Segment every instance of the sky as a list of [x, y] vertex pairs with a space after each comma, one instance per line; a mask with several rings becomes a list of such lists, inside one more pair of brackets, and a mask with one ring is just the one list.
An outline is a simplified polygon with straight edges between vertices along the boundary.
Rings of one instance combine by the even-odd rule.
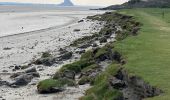
[[[88, 5], [93, 6], [91, 5], [98, 6], [106, 6], [116, 4], [120, 4], [129, 0], [70, 0], [76, 5]], [[35, 3], [50, 4], [58, 4], [64, 1], [62, 0], [0, 0], [0, 2], [14, 2], [29, 3]]]

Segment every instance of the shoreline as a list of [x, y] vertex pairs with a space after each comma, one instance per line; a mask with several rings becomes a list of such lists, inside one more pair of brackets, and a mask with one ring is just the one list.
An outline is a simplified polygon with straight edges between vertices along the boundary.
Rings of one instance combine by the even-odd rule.
[[80, 20], [79, 19], [79, 18], [69, 16], [65, 16], [71, 18], [72, 18], [72, 20], [62, 25], [49, 27], [47, 28], [40, 29], [32, 31], [25, 32], [21, 33], [11, 34], [13, 35], [0, 36], [0, 38], [5, 38], [10, 37], [23, 35], [27, 35], [39, 33], [51, 30], [56, 29], [61, 29], [65, 27], [67, 27], [73, 25]]
[[[78, 14], [78, 16], [75, 16], [74, 20], [70, 22], [66, 26], [64, 25], [58, 28], [54, 27], [46, 29], [30, 32], [13, 35], [10, 36], [0, 37], [1, 42], [0, 45], [1, 45], [0, 50], [2, 51], [0, 54], [0, 58], [2, 62], [0, 64], [2, 66], [0, 70], [0, 82], [5, 81], [15, 81], [9, 77], [12, 75], [23, 71], [25, 71], [23, 69], [17, 70], [14, 71], [15, 67], [21, 65], [25, 65], [31, 62], [35, 59], [39, 58], [42, 53], [48, 51], [54, 54], [59, 56], [58, 50], [61, 48], [65, 48], [67, 46], [73, 41], [84, 36], [87, 36], [94, 32], [98, 32], [99, 29], [100, 31], [101, 25], [98, 25], [98, 21], [94, 21], [94, 22], [83, 19], [84, 21], [79, 23], [78, 21], [83, 18], [89, 15], [87, 14]], [[61, 64], [57, 64], [50, 67], [38, 65], [32, 66], [29, 67], [36, 67], [37, 71], [40, 75], [40, 78], [37, 78], [33, 79], [31, 83], [26, 86], [20, 88], [16, 88], [16, 89], [3, 86], [0, 89], [0, 96], [8, 100], [27, 100], [30, 98], [35, 98], [36, 100], [40, 99], [42, 100], [43, 98], [46, 100], [47, 98], [51, 98], [52, 100], [53, 96], [50, 96], [44, 97], [44, 95], [38, 95], [36, 90], [36, 86], [35, 84], [41, 80], [51, 77], [55, 72], [61, 65], [66, 64], [77, 59], [74, 58], [65, 62], [61, 62]], [[78, 32], [74, 31], [76, 29], [81, 29]], [[12, 96], [8, 96], [9, 93]], [[73, 92], [71, 91], [73, 90], [69, 91], [67, 92]], [[96, 12], [93, 13], [96, 14]], [[70, 50], [69, 47], [68, 50]], [[75, 90], [78, 91], [80, 90]]]

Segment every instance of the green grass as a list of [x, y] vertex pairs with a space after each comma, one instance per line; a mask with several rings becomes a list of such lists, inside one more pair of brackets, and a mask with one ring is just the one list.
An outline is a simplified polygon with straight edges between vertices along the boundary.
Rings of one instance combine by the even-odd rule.
[[[130, 15], [135, 16], [135, 19], [143, 24], [139, 33], [139, 35], [135, 36], [130, 36], [125, 39], [121, 41], [116, 42], [115, 47], [116, 50], [122, 53], [126, 60], [127, 60], [127, 64], [123, 66], [130, 72], [141, 77], [146, 81], [150, 83], [151, 85], [156, 86], [163, 90], [165, 93], [157, 97], [150, 98], [147, 100], [169, 100], [170, 96], [170, 9], [158, 9], [154, 8], [156, 9], [138, 9], [122, 10], [118, 11], [121, 13]], [[162, 14], [163, 10], [165, 12], [165, 16], [163, 19]]]
[[85, 96], [79, 99], [82, 100], [112, 100], [116, 99], [122, 95], [119, 91], [112, 88], [109, 83], [109, 78], [110, 78], [115, 75], [116, 75], [116, 74], [119, 69], [119, 65], [118, 64], [114, 64], [114, 63], [112, 64], [106, 68], [106, 71], [102, 72], [99, 76], [98, 75], [94, 81], [94, 83], [93, 87], [86, 91], [86, 96]]
[[59, 88], [63, 88], [65, 86], [63, 85], [74, 86], [77, 84], [72, 80], [68, 79], [57, 79], [59, 80], [51, 79], [47, 79], [45, 80], [44, 80], [40, 82], [39, 83], [37, 86], [38, 91], [41, 93], [45, 92], [49, 92], [51, 88], [55, 88], [55, 87]]
[[95, 63], [94, 62], [94, 61], [80, 60], [75, 62], [74, 62], [70, 64], [65, 65], [59, 70], [62, 72], [66, 70], [73, 71], [76, 73], [80, 73], [82, 69], [83, 69]]

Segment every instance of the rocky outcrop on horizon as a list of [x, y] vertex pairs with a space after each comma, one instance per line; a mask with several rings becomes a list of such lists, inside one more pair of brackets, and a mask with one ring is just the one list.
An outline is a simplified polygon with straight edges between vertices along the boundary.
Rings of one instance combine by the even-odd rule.
[[70, 1], [72, 0], [63, 0], [65, 1], [57, 6], [74, 6], [74, 4]]

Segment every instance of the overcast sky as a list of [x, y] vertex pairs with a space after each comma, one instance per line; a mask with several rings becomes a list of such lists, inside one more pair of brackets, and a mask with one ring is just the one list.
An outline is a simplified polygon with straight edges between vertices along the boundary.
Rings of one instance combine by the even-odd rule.
[[[120, 4], [129, 0], [70, 0], [76, 5], [90, 5], [105, 6], [115, 4]], [[17, 2], [32, 3], [42, 3], [45, 4], [43, 3], [47, 4], [46, 3], [50, 4], [48, 3], [53, 4], [57, 4], [62, 2], [64, 0], [0, 0], [0, 2]]]

